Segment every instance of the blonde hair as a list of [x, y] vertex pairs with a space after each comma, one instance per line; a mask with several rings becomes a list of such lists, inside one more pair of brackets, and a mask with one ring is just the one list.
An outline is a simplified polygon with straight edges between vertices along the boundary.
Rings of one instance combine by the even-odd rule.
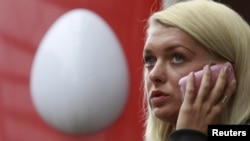
[[[182, 30], [192, 36], [196, 40], [205, 46], [205, 48], [210, 54], [213, 59], [220, 59], [232, 62], [234, 68], [237, 81], [237, 88], [236, 93], [232, 97], [224, 109], [220, 116], [220, 124], [241, 124], [250, 118], [250, 70], [249, 72], [250, 67], [249, 63], [250, 57], [250, 28], [246, 21], [237, 13], [227, 6], [216, 2], [205, 0], [192, 0], [194, 1], [180, 2], [164, 10], [155, 13], [148, 19], [148, 33], [152, 27], [159, 24], [176, 27]], [[146, 127], [145, 132], [145, 141], [167, 141], [168, 136], [175, 128], [174, 126], [154, 117], [148, 103], [147, 112], [147, 118], [145, 124]]]

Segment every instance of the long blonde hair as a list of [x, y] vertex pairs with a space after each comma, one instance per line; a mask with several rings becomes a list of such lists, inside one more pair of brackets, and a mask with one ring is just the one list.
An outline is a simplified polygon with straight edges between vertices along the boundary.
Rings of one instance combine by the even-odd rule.
[[[192, 0], [194, 1], [180, 2], [164, 10], [155, 13], [148, 19], [148, 31], [157, 24], [176, 27], [191, 35], [194, 39], [203, 44], [213, 59], [223, 59], [232, 62], [234, 68], [237, 81], [237, 88], [236, 93], [232, 97], [224, 109], [220, 116], [220, 124], [239, 124], [243, 123], [250, 118], [250, 67], [250, 63], [248, 62], [250, 59], [250, 28], [247, 22], [237, 13], [224, 4], [206, 0]], [[151, 113], [151, 109], [148, 103], [146, 112], [147, 114], [145, 125], [146, 126], [145, 133], [145, 141], [167, 141], [168, 136], [175, 128], [175, 127], [165, 122], [158, 119]]]

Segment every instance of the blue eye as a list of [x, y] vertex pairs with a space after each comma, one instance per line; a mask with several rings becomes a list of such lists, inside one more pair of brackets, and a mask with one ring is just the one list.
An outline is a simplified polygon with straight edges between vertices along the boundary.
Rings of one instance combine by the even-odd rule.
[[155, 57], [147, 56], [148, 57], [144, 57], [144, 64], [146, 67], [153, 66], [156, 62], [156, 58]]
[[183, 62], [185, 58], [182, 54], [176, 53], [175, 53], [172, 58], [173, 60], [172, 59], [173, 63], [174, 63], [178, 64]]

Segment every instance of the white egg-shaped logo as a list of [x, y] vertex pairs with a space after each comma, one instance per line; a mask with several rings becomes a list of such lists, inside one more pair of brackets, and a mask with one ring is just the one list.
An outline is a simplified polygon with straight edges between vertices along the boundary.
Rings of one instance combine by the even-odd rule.
[[105, 21], [96, 14], [88, 10], [80, 9], [76, 9], [68, 12], [61, 16], [49, 29], [42, 40], [37, 50], [33, 63], [31, 73], [31, 94], [34, 105], [42, 119], [55, 128], [67, 133], [80, 134], [91, 133], [99, 131], [111, 125], [121, 114], [126, 104], [129, 91], [129, 75], [125, 56], [121, 45], [112, 30]]

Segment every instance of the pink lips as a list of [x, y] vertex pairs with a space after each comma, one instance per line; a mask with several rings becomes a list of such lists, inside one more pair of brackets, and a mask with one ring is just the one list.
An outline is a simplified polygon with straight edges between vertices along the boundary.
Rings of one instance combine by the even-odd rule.
[[167, 99], [169, 95], [163, 92], [158, 90], [154, 90], [154, 92], [153, 90], [150, 96], [150, 101], [153, 107], [154, 106], [159, 106], [163, 105], [166, 101], [166, 99]]

